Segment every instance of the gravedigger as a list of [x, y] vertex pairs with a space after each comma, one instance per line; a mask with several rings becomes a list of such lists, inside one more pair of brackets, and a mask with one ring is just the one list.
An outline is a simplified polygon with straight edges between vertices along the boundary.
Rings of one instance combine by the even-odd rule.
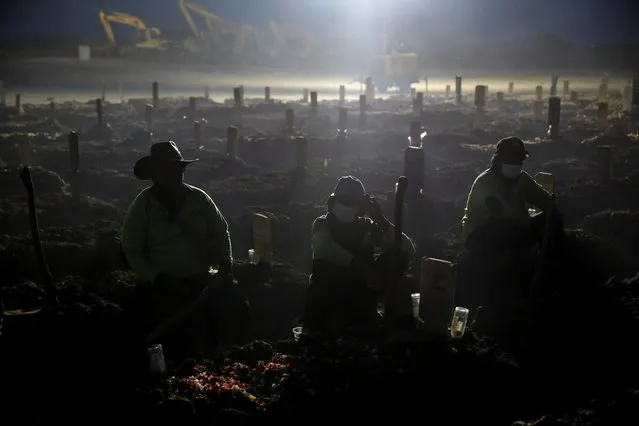
[[[101, 9], [99, 13], [100, 22], [109, 41], [109, 49], [111, 54], [118, 55], [122, 54], [126, 48], [156, 50], [166, 50], [169, 46], [169, 41], [161, 38], [161, 33], [159, 29], [154, 27], [147, 27], [143, 20], [133, 15], [119, 12], [107, 13]], [[137, 32], [134, 42], [132, 46], [121, 46], [117, 41], [111, 25], [113, 23], [123, 24], [135, 28]]]

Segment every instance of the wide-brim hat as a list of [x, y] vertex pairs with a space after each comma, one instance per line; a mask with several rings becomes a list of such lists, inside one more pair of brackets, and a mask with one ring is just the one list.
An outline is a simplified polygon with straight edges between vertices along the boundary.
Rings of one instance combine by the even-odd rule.
[[151, 180], [157, 171], [164, 167], [171, 164], [180, 163], [185, 167], [199, 159], [185, 160], [173, 140], [168, 142], [159, 142], [152, 145], [150, 149], [150, 155], [142, 158], [137, 161], [134, 167], [134, 174], [138, 179], [145, 180]]

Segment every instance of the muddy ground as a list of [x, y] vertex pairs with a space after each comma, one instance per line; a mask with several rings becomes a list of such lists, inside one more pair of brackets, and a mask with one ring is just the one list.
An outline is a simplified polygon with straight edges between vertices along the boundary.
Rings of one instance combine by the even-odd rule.
[[[406, 98], [370, 102], [365, 129], [358, 129], [357, 104], [349, 105], [349, 139], [336, 144], [337, 108], [334, 101], [321, 104], [315, 118], [306, 104], [266, 104], [251, 99], [240, 124], [228, 106], [198, 99], [196, 118], [204, 123], [201, 142], [195, 142], [186, 99], [162, 99], [154, 118], [154, 140], [176, 140], [185, 157], [201, 159], [187, 169], [186, 180], [210, 193], [230, 224], [238, 280], [246, 290], [254, 307], [254, 343], [213, 361], [196, 359], [172, 368], [170, 378], [161, 382], [146, 376], [145, 353], [125, 311], [137, 282], [121, 263], [118, 243], [120, 222], [129, 203], [146, 184], [132, 177], [133, 163], [148, 152], [149, 140], [144, 130], [144, 104], [149, 100], [137, 99], [105, 105], [104, 127], [97, 127], [94, 105], [72, 102], [57, 105], [53, 122], [49, 106], [25, 105], [22, 114], [9, 106], [0, 110], [0, 258], [4, 309], [27, 309], [41, 305], [42, 276], [31, 244], [25, 190], [19, 178], [22, 163], [19, 147], [28, 139], [43, 244], [63, 308], [31, 315], [5, 316], [2, 333], [2, 367], [10, 378], [7, 384], [26, 424], [55, 420], [98, 423], [132, 419], [201, 424], [219, 420], [248, 425], [260, 421], [334, 420], [339, 413], [370, 420], [384, 413], [414, 419], [416, 406], [427, 419], [445, 416], [454, 424], [464, 422], [558, 424], [628, 424], [638, 416], [639, 371], [636, 365], [636, 306], [639, 260], [639, 151], [632, 125], [622, 112], [620, 95], [611, 92], [609, 123], [604, 130], [597, 127], [595, 101], [562, 102], [561, 140], [547, 140], [545, 123], [532, 119], [532, 102], [507, 98], [502, 110], [490, 96], [485, 129], [473, 130], [472, 98], [459, 105], [440, 97], [427, 98], [423, 123], [430, 133], [424, 141], [426, 164], [424, 195], [405, 206], [406, 231], [415, 241], [419, 257], [437, 257], [458, 263], [458, 287], [471, 286], [475, 277], [466, 264], [457, 233], [468, 190], [476, 175], [487, 167], [497, 139], [514, 134], [526, 140], [531, 154], [525, 168], [531, 173], [549, 171], [557, 178], [557, 195], [568, 231], [568, 244], [547, 284], [554, 293], [535, 307], [517, 308], [502, 320], [509, 330], [497, 337], [472, 331], [450, 351], [447, 342], [428, 342], [407, 346], [353, 338], [330, 344], [287, 341], [303, 309], [310, 263], [309, 235], [313, 220], [325, 211], [325, 200], [341, 175], [357, 175], [391, 218], [394, 184], [402, 172], [409, 122], [415, 118]], [[275, 261], [268, 278], [244, 261], [252, 245], [251, 222], [254, 211], [272, 217]], [[294, 143], [282, 133], [286, 108], [295, 108], [298, 128], [309, 140], [309, 166], [303, 174], [296, 169]], [[615, 179], [604, 184], [598, 180], [598, 145], [613, 145]], [[67, 134], [76, 129], [80, 136], [80, 184], [72, 187]], [[237, 161], [226, 157], [225, 134], [229, 124], [239, 124], [242, 138]], [[414, 266], [407, 279], [417, 286]]]

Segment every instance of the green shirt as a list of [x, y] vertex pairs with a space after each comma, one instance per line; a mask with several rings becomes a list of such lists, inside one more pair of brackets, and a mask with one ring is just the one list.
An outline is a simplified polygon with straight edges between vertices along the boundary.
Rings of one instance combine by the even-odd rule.
[[153, 282], [158, 274], [162, 273], [177, 279], [206, 273], [212, 267], [224, 260], [232, 261], [231, 242], [227, 222], [209, 195], [199, 188], [185, 184], [187, 191], [183, 206], [177, 219], [173, 221], [169, 220], [167, 211], [150, 192], [150, 188], [146, 188], [134, 199], [127, 212], [123, 223], [121, 240], [123, 252], [131, 268], [142, 281]]
[[[526, 202], [542, 210], [546, 210], [552, 196], [527, 173], [523, 171], [516, 180], [505, 179], [492, 169], [488, 169], [480, 174], [473, 183], [466, 203], [465, 214], [462, 220], [462, 241], [464, 245], [468, 237], [476, 228], [482, 226], [489, 218], [497, 217], [523, 227], [529, 226], [531, 221]], [[499, 212], [491, 212], [487, 201], [490, 197], [499, 201], [501, 208]]]

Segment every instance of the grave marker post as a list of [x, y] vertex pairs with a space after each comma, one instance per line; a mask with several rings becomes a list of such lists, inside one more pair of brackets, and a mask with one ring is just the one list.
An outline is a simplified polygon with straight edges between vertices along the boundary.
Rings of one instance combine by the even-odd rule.
[[366, 127], [366, 116], [367, 102], [366, 95], [364, 94], [360, 94], [359, 99], [359, 115], [358, 126], [360, 130], [364, 130]]
[[599, 102], [598, 105], [598, 128], [603, 131], [607, 129], [608, 125], [608, 121], [609, 105], [607, 102]]
[[240, 124], [242, 123], [243, 101], [243, 90], [241, 86], [233, 88], [233, 94], [235, 114], [236, 123]]
[[191, 122], [195, 121], [196, 119], [197, 102], [196, 97], [191, 96], [188, 100], [189, 104], [189, 118]]
[[484, 125], [484, 120], [486, 100], [486, 94], [487, 88], [483, 85], [477, 85], [475, 88], [475, 97], [474, 101], [475, 105], [475, 114], [473, 128], [476, 129], [483, 129]]
[[103, 110], [103, 106], [102, 99], [98, 98], [95, 100], [97, 119], [97, 123], [98, 127], [103, 127], [104, 123]]
[[[78, 199], [80, 195], [80, 170], [79, 147], [79, 137], [77, 132], [73, 131], [68, 134], [68, 140], [70, 160], [70, 181], [72, 196], [74, 199]], [[99, 99], [100, 103], [101, 99]]]
[[318, 108], [318, 94], [316, 91], [312, 91], [311, 93], [310, 91], [310, 108], [311, 108], [310, 112], [313, 117], [317, 116]]
[[267, 85], [264, 89], [264, 93], [265, 103], [267, 104], [271, 104], [271, 88], [268, 86]]
[[559, 138], [559, 131], [561, 112], [561, 98], [555, 96], [549, 97], [548, 106], [548, 135], [550, 139], [554, 140]]
[[288, 108], [285, 113], [286, 120], [286, 124], [285, 131], [288, 133], [294, 133], [295, 129], [295, 110]]
[[229, 126], [227, 129], [227, 156], [234, 160], [238, 157], [239, 131], [236, 126]]
[[202, 123], [199, 121], [194, 121], [193, 124], [193, 136], [195, 149], [199, 149], [203, 146], [202, 143]]
[[365, 80], [365, 93], [369, 101], [374, 101], [375, 97], [375, 86], [372, 78], [368, 76]]
[[152, 104], [154, 111], [158, 111], [157, 110], [159, 106], [159, 85], [157, 81], [156, 81], [152, 83]]
[[154, 109], [152, 104], [146, 104], [145, 107], [145, 131], [150, 134], [153, 133], [153, 109]]

